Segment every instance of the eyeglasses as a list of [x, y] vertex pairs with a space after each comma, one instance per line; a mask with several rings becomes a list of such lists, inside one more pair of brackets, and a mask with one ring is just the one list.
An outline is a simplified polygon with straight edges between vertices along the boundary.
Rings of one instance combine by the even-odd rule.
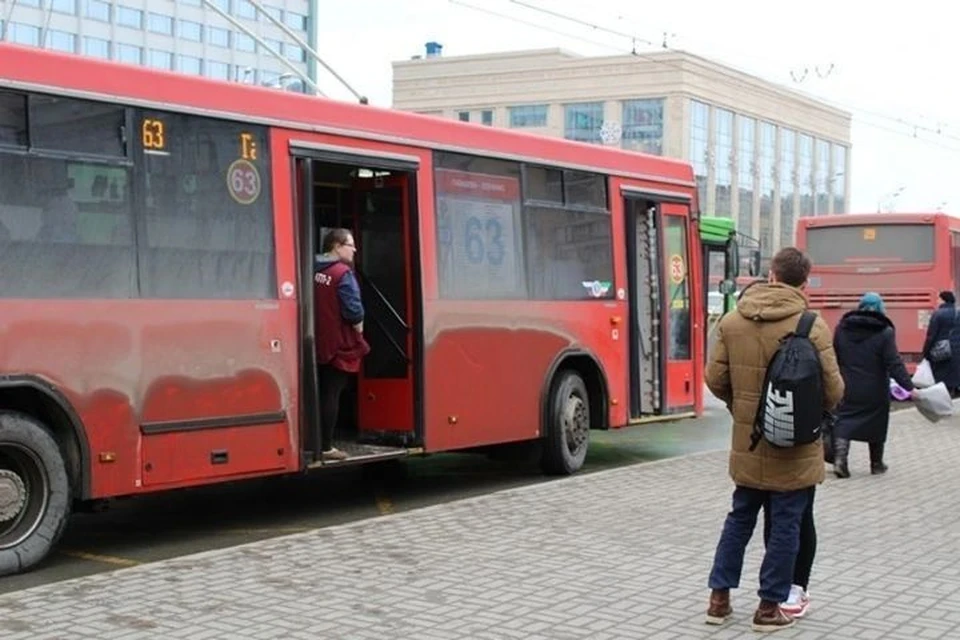
[[352, 243], [344, 243], [342, 246], [356, 249], [356, 245]]

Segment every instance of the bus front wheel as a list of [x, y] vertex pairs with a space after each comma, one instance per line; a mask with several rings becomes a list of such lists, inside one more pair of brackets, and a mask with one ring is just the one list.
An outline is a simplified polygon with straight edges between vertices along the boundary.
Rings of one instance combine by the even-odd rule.
[[20, 573], [33, 567], [44, 559], [63, 533], [69, 515], [71, 500], [70, 484], [63, 456], [56, 442], [48, 430], [39, 422], [23, 413], [0, 412], [0, 576]]
[[542, 467], [546, 473], [554, 475], [569, 475], [579, 470], [584, 463], [589, 443], [590, 421], [589, 397], [585, 383], [579, 374], [571, 370], [562, 370], [555, 378], [549, 402], [543, 447]]

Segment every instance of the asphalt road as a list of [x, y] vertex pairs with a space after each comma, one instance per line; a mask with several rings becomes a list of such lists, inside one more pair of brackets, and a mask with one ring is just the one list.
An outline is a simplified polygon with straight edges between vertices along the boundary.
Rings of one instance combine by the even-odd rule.
[[[465, 454], [439, 454], [375, 468], [352, 467], [310, 475], [250, 481], [141, 497], [116, 502], [107, 512], [75, 515], [59, 545], [44, 564], [28, 574], [0, 578], [1, 593], [183, 555], [358, 520], [528, 484], [548, 481], [534, 464], [520, 460], [493, 460], [485, 456]], [[728, 446], [730, 422], [727, 412], [713, 401], [702, 418], [639, 426], [610, 432], [592, 432], [590, 449], [582, 474]]]

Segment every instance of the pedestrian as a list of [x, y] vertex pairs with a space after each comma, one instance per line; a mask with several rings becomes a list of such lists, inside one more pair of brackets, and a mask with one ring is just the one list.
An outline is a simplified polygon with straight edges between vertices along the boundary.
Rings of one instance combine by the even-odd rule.
[[[796, 621], [779, 606], [788, 599], [798, 549], [801, 518], [809, 503], [813, 488], [824, 479], [823, 449], [821, 441], [779, 449], [762, 439], [752, 451], [751, 442], [766, 370], [782, 339], [795, 330], [808, 303], [803, 292], [811, 267], [810, 258], [794, 247], [786, 247], [773, 256], [768, 282], [756, 282], [744, 290], [735, 312], [727, 314], [719, 323], [716, 342], [706, 371], [706, 382], [712, 393], [725, 402], [734, 419], [728, 471], [735, 484], [731, 510], [726, 517], [708, 583], [711, 591], [706, 620], [709, 624], [723, 624], [732, 614], [730, 589], [739, 587], [745, 551], [755, 528], [759, 511], [768, 501], [771, 530], [760, 573], [759, 604], [753, 616], [753, 628], [758, 631], [775, 631], [792, 626]], [[843, 382], [838, 369], [829, 330], [823, 319], [817, 316], [808, 337], [819, 353], [823, 384], [824, 410], [831, 410], [843, 396]]]
[[332, 446], [339, 415], [340, 398], [351, 376], [359, 371], [363, 356], [369, 352], [369, 347], [363, 336], [364, 309], [358, 284], [352, 268], [356, 251], [353, 235], [346, 229], [331, 229], [325, 236], [322, 243], [322, 254], [315, 260], [314, 285], [315, 332], [320, 408], [320, 435], [314, 434], [314, 446], [319, 445], [320, 459], [327, 461], [345, 460], [348, 454]]
[[837, 327], [834, 338], [834, 346], [845, 385], [844, 396], [836, 412], [834, 473], [839, 478], [849, 478], [848, 456], [850, 440], [868, 442], [872, 475], [885, 473], [888, 468], [883, 459], [891, 405], [889, 381], [891, 377], [916, 399], [917, 393], [897, 349], [894, 324], [885, 313], [885, 306], [880, 294], [869, 292], [862, 296], [858, 308], [844, 315]]
[[[955, 397], [960, 393], [960, 329], [960, 320], [956, 303], [956, 298], [953, 291], [945, 290], [939, 293], [939, 297], [942, 302], [932, 315], [928, 323], [922, 355], [930, 364], [935, 382], [943, 382], [949, 392]], [[945, 343], [950, 345], [946, 357], [939, 355], [938, 351], [942, 354]]]

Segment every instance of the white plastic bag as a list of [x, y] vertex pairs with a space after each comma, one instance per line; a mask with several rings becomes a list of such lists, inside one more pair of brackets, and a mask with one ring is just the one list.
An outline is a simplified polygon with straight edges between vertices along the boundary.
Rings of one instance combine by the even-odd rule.
[[929, 362], [924, 358], [918, 365], [912, 378], [912, 382], [915, 387], [920, 388], [933, 387], [936, 383]]
[[951, 397], [945, 385], [942, 382], [926, 388], [918, 389], [918, 398], [914, 401], [919, 412], [931, 422], [938, 422], [941, 418], [950, 417], [954, 415], [954, 409]]

